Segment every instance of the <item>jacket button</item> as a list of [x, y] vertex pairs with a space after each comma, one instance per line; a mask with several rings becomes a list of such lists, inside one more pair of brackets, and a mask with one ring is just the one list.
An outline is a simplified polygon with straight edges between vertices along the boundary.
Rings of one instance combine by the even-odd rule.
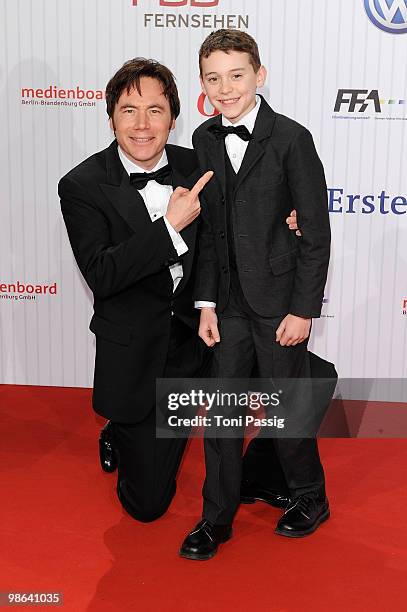
[[223, 273], [226, 273], [224, 274], [228, 273], [228, 268], [227, 266], [223, 266], [222, 269]]
[[225, 233], [222, 231], [220, 231], [219, 234], [221, 239], [224, 239], [225, 237]]
[[226, 197], [222, 196], [221, 201], [222, 205], [226, 204], [225, 203], [225, 198]]

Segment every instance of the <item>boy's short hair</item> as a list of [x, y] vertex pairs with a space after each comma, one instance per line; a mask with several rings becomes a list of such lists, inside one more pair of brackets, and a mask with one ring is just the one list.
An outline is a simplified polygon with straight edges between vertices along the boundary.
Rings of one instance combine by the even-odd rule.
[[124, 90], [128, 93], [135, 87], [141, 96], [140, 79], [144, 77], [154, 78], [162, 84], [164, 95], [169, 102], [172, 118], [176, 119], [180, 112], [180, 104], [178, 92], [174, 76], [167, 67], [152, 59], [148, 59], [141, 57], [137, 57], [126, 62], [122, 66], [109, 81], [106, 87], [106, 108], [109, 118], [112, 118], [115, 107]]
[[221, 29], [210, 33], [200, 47], [199, 56], [199, 63], [200, 73], [202, 77], [202, 58], [208, 58], [214, 52], [219, 50], [228, 53], [232, 51], [244, 52], [248, 53], [253, 68], [256, 74], [261, 66], [261, 64], [258, 46], [254, 38], [247, 33], [239, 30], [231, 29]]

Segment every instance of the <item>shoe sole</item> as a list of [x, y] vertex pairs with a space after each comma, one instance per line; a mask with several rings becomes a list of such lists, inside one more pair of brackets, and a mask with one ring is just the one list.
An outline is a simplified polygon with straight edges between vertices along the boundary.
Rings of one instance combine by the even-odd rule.
[[282, 536], [293, 538], [299, 538], [304, 537], [313, 533], [314, 533], [321, 523], [329, 519], [330, 515], [330, 511], [329, 509], [323, 513], [318, 519], [313, 526], [313, 527], [307, 530], [300, 531], [290, 532], [284, 530], [280, 530], [278, 527], [275, 529], [275, 533]]
[[256, 503], [258, 501], [263, 502], [273, 507], [278, 508], [286, 508], [288, 501], [286, 504], [280, 503], [273, 503], [270, 501], [260, 497], [254, 497], [242, 496], [240, 501], [244, 504], [248, 504], [247, 505]]
[[[186, 553], [182, 552], [182, 549], [180, 549], [179, 554], [181, 557], [186, 559], [193, 560], [202, 561], [209, 560], [215, 556], [218, 550], [219, 546], [213, 551], [205, 555], [196, 553]], [[231, 539], [232, 535], [231, 533], [229, 536], [225, 538], [220, 541], [219, 545], [224, 543]]]

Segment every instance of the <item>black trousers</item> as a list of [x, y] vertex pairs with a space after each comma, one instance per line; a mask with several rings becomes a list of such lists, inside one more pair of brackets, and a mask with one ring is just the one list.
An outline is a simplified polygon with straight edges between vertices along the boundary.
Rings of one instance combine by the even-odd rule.
[[[318, 496], [325, 497], [325, 482], [316, 439], [310, 438], [267, 438], [260, 435], [250, 442], [242, 464], [243, 438], [226, 438], [206, 436], [204, 441], [206, 469], [206, 476], [203, 489], [203, 517], [217, 524], [231, 524], [240, 502], [240, 488], [242, 477], [264, 488], [283, 492], [288, 491], [290, 498], [306, 492], [315, 492]], [[248, 305], [235, 278], [232, 287], [228, 306], [219, 317], [219, 328], [221, 340], [214, 350], [213, 375], [220, 378], [248, 378], [256, 365], [259, 378], [306, 378], [311, 377], [307, 341], [293, 347], [282, 347], [275, 339], [276, 331], [283, 317], [273, 318], [260, 317]]]
[[[149, 522], [158, 518], [166, 512], [176, 491], [176, 477], [186, 445], [187, 439], [168, 439], [156, 437], [156, 418], [155, 409], [153, 405], [149, 414], [143, 421], [133, 424], [113, 422], [114, 445], [118, 453], [118, 469], [117, 492], [120, 501], [125, 510], [134, 518], [140, 521]], [[166, 367], [164, 377], [175, 378], [179, 376], [191, 377], [208, 375], [208, 364], [211, 356], [197, 336], [196, 331], [189, 328], [175, 317], [173, 317]]]
[[155, 410], [152, 410], [146, 420], [135, 425], [114, 423], [114, 430], [115, 444], [118, 454], [118, 468], [117, 493], [120, 501], [125, 510], [135, 519], [144, 522], [154, 521], [165, 513], [169, 506], [176, 491], [176, 476], [186, 445], [187, 439], [157, 439], [155, 427]]

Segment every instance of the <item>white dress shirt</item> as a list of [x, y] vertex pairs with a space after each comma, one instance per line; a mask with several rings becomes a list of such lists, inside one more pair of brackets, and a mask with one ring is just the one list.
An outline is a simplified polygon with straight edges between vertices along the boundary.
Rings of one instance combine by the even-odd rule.
[[[225, 147], [232, 166], [236, 174], [239, 172], [249, 141], [245, 141], [235, 134], [228, 134], [225, 139]], [[246, 127], [250, 133], [252, 133], [260, 106], [260, 97], [256, 94], [256, 106], [237, 123], [233, 123], [222, 115], [222, 126], [235, 126], [242, 125]], [[204, 301], [195, 301], [195, 308], [211, 307], [215, 308], [217, 303]]]
[[[180, 256], [188, 251], [188, 247], [178, 232], [174, 229], [165, 216], [170, 198], [173, 192], [172, 185], [163, 185], [151, 179], [144, 188], [138, 191], [142, 198], [153, 223], [164, 216], [164, 221], [178, 256]], [[119, 157], [126, 171], [129, 175], [135, 172], [146, 172], [146, 170], [138, 166], [127, 157], [119, 146], [118, 151]], [[181, 262], [168, 266], [173, 280], [173, 290], [174, 292], [183, 277], [183, 270]], [[161, 158], [157, 164], [148, 172], [154, 172], [167, 165], [168, 161], [165, 149]]]
[[[235, 134], [228, 134], [225, 139], [225, 147], [232, 166], [236, 174], [239, 172], [243, 159], [249, 143], [249, 141], [245, 141]], [[222, 125], [227, 127], [230, 126], [236, 127], [241, 125], [246, 127], [251, 134], [253, 132], [255, 123], [260, 106], [260, 97], [256, 94], [256, 106], [237, 123], [233, 123], [222, 115]]]

